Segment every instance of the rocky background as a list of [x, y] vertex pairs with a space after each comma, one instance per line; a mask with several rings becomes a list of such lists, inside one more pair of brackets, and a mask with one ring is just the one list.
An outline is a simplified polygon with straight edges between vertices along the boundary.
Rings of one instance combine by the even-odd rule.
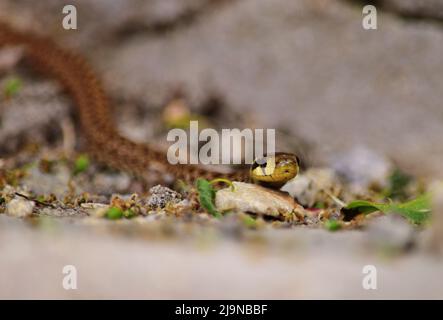
[[[208, 114], [215, 108], [224, 125], [240, 114], [249, 123], [278, 130], [280, 147], [300, 153], [306, 166], [327, 166], [358, 181], [383, 175], [389, 166], [395, 166], [430, 185], [442, 177], [443, 137], [443, 1], [381, 0], [375, 3], [378, 9], [378, 30], [364, 30], [361, 26], [363, 1], [313, 0], [130, 0], [58, 1], [0, 0], [0, 19], [21, 28], [53, 37], [61, 44], [74, 48], [87, 56], [103, 79], [114, 104], [120, 129], [134, 140], [145, 141], [156, 134], [156, 119], [170, 96], [178, 88], [185, 93], [193, 112]], [[443, 298], [442, 262], [429, 252], [442, 247], [441, 202], [437, 196], [434, 224], [425, 230], [412, 230], [409, 224], [385, 216], [366, 229], [333, 234], [309, 228], [236, 232], [235, 223], [225, 222], [229, 227], [170, 225], [142, 223], [135, 232], [131, 225], [113, 230], [113, 222], [99, 225], [99, 232], [87, 223], [78, 224], [69, 218], [36, 225], [0, 214], [0, 268], [0, 297], [39, 298], [112, 298], [123, 297], [146, 298]], [[69, 99], [62, 95], [56, 83], [27, 77], [19, 98], [1, 104], [0, 158], [12, 156], [23, 139], [43, 141], [49, 145], [62, 143], [57, 137], [72, 127]], [[94, 190], [101, 194], [135, 190], [127, 176], [95, 176]], [[57, 182], [36, 173], [26, 184], [42, 193], [60, 191], [68, 186], [62, 172]], [[80, 290], [66, 291], [61, 287], [62, 265], [78, 265]], [[379, 266], [379, 289], [366, 291], [361, 286], [362, 268], [366, 263]], [[76, 5], [79, 19], [77, 32], [61, 29], [63, 3]], [[400, 254], [385, 256], [386, 248], [380, 251], [380, 237]]]

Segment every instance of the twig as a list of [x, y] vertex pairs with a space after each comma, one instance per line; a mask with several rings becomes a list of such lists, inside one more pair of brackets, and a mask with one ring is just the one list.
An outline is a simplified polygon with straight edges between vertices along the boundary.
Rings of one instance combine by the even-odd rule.
[[40, 205], [47, 206], [52, 208], [56, 208], [56, 206], [52, 204], [45, 202], [40, 201], [36, 199], [33, 199], [23, 194], [16, 192], [15, 191], [15, 195], [16, 195], [25, 199], [29, 201], [33, 201]]

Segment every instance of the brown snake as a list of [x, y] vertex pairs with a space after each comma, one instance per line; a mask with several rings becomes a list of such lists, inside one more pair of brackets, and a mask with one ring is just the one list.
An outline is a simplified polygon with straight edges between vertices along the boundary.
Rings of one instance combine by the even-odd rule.
[[299, 161], [296, 155], [288, 153], [277, 153], [257, 159], [249, 170], [240, 170], [230, 173], [221, 173], [208, 170], [198, 165], [170, 164], [165, 153], [157, 150], [149, 145], [136, 143], [122, 136], [115, 128], [110, 111], [109, 102], [100, 81], [84, 58], [70, 51], [61, 48], [48, 39], [15, 30], [0, 22], [0, 48], [6, 46], [21, 46], [24, 51], [24, 57], [35, 69], [45, 75], [53, 77], [61, 83], [74, 101], [83, 132], [87, 140], [89, 153], [97, 160], [115, 168], [130, 172], [150, 183], [148, 172], [158, 172], [165, 182], [168, 175], [174, 180], [182, 180], [191, 182], [198, 178], [214, 179], [221, 178], [238, 181], [251, 181], [269, 187], [278, 188], [298, 174], [299, 168]]
[[210, 179], [221, 177], [238, 181], [248, 180], [248, 171], [244, 170], [223, 174], [207, 170], [197, 165], [185, 165], [181, 164], [173, 165], [168, 162], [165, 154], [146, 144], [138, 144], [120, 135], [115, 128], [110, 111], [108, 99], [103, 89], [103, 85], [84, 58], [70, 51], [62, 49], [49, 39], [15, 30], [0, 22], [0, 48], [6, 46], [19, 46], [23, 47], [25, 59], [38, 71], [43, 74], [57, 79], [67, 91], [73, 100], [79, 115], [82, 131], [88, 141], [88, 152], [97, 160], [115, 168], [130, 172], [138, 176], [145, 177], [149, 169], [171, 175], [176, 179], [191, 181], [199, 177]]

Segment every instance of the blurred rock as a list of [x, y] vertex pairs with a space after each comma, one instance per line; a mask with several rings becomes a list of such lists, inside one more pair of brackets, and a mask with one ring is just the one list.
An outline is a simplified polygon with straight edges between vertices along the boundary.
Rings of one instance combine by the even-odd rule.
[[313, 183], [311, 179], [305, 174], [299, 174], [296, 179], [291, 180], [282, 187], [281, 190], [289, 193], [293, 197], [297, 198], [300, 204], [304, 206], [312, 207], [315, 202], [315, 197], [316, 193], [312, 191]]
[[[14, 151], [18, 145], [26, 141], [34, 143], [40, 142], [46, 144], [48, 140], [54, 139], [54, 132], [60, 131], [59, 138], [62, 139], [59, 124], [64, 117], [68, 117], [69, 103], [60, 94], [60, 89], [56, 83], [45, 81], [34, 82], [30, 81], [24, 81], [21, 89], [10, 99], [1, 103], [0, 108], [1, 114], [0, 137], [0, 151]], [[5, 81], [0, 81], [0, 87], [3, 87]]]
[[[82, 45], [88, 47], [94, 46], [98, 43], [112, 40], [113, 36], [123, 33], [130, 34], [134, 32], [148, 32], [164, 28], [173, 27], [175, 23], [180, 24], [191, 20], [207, 7], [219, 1], [209, 0], [152, 0], [148, 1], [140, 0], [96, 0], [92, 1], [86, 0], [48, 0], [35, 2], [31, 0], [18, 1], [12, 0], [0, 0], [0, 18], [24, 29], [37, 30], [38, 33], [49, 34], [60, 38], [74, 46]], [[65, 31], [62, 27], [62, 8], [67, 4], [76, 6], [80, 32]]]
[[131, 184], [131, 176], [124, 172], [111, 173], [113, 174], [108, 173], [96, 172], [93, 177], [93, 186], [89, 187], [95, 192], [93, 193], [101, 194], [118, 193], [122, 193], [129, 192], [129, 188]]
[[432, 213], [431, 228], [431, 232], [428, 243], [428, 248], [435, 253], [439, 254], [443, 254], [443, 181], [433, 182], [433, 185], [431, 186], [432, 198]]
[[370, 185], [375, 184], [379, 186], [385, 186], [387, 182], [387, 179], [393, 168], [393, 167], [389, 160], [383, 155], [372, 150], [371, 149], [359, 146], [352, 149], [347, 152], [335, 155], [330, 162], [330, 164], [337, 173], [348, 181], [353, 189], [357, 192], [362, 192], [367, 189]]
[[44, 207], [40, 209], [37, 212], [39, 216], [58, 217], [84, 217], [88, 216], [88, 215], [86, 210], [82, 210], [79, 208], [65, 208], [57, 207], [53, 208], [49, 207]]
[[403, 216], [396, 214], [388, 214], [378, 217], [376, 217], [369, 223], [367, 237], [369, 243], [374, 247], [391, 252], [396, 252], [408, 249], [414, 244], [415, 235], [416, 235], [414, 228]]
[[55, 165], [52, 173], [45, 173], [41, 171], [38, 167], [34, 166], [28, 169], [27, 175], [23, 178], [22, 182], [29, 190], [38, 195], [46, 195], [53, 194], [59, 199], [66, 195], [70, 192], [70, 187], [69, 183], [71, 178], [71, 172], [68, 167], [61, 163]]
[[333, 170], [326, 168], [310, 168], [305, 172], [300, 174], [294, 179], [290, 181], [281, 188], [281, 190], [289, 193], [292, 197], [296, 198], [298, 202], [304, 206], [313, 207], [316, 202], [330, 202], [331, 198], [325, 199], [325, 197], [329, 197], [322, 191], [326, 191], [327, 193], [336, 195], [341, 189], [340, 181]]

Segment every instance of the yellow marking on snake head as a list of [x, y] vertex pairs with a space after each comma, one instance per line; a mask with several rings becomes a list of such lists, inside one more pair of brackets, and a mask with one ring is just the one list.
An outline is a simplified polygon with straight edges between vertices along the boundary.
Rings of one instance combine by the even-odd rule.
[[296, 155], [288, 153], [277, 153], [274, 155], [256, 159], [252, 165], [250, 171], [250, 176], [253, 182], [259, 184], [275, 188], [279, 188], [298, 174], [299, 170], [299, 161]]

